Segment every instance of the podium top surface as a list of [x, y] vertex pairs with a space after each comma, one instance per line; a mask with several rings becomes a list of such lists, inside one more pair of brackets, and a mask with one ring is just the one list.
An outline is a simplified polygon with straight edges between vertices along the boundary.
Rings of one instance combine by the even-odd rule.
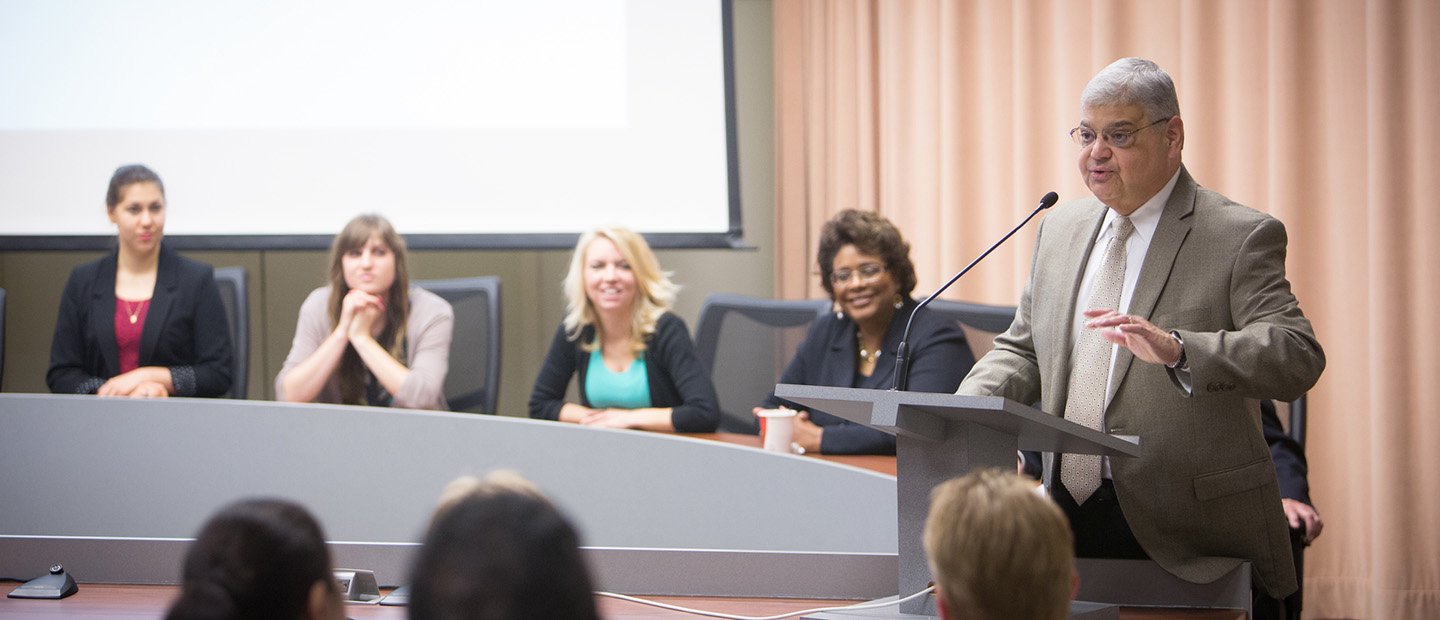
[[1025, 450], [1089, 454], [1117, 457], [1138, 457], [1141, 453], [1139, 438], [1110, 435], [998, 396], [979, 396], [785, 384], [778, 384], [774, 393], [778, 397], [889, 433], [939, 440], [943, 438], [950, 424], [975, 424], [1016, 437], [1018, 448]]

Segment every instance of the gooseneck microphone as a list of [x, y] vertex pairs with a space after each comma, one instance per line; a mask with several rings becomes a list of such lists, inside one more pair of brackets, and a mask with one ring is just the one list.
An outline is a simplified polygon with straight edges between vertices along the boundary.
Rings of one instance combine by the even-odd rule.
[[908, 386], [908, 338], [915, 316], [932, 301], [1022, 228], [1042, 211], [1054, 205], [1058, 200], [1058, 193], [1051, 191], [1044, 195], [1035, 209], [1021, 222], [951, 278], [928, 297], [920, 301], [910, 315], [895, 355], [896, 362], [895, 381], [892, 390], [905, 391]]

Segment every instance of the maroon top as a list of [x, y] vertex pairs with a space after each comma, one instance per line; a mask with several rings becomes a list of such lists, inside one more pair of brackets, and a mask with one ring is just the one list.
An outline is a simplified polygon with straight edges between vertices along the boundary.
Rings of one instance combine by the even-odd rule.
[[137, 368], [141, 337], [150, 300], [135, 302], [124, 300], [116, 297], [114, 324], [119, 361], [120, 375]]

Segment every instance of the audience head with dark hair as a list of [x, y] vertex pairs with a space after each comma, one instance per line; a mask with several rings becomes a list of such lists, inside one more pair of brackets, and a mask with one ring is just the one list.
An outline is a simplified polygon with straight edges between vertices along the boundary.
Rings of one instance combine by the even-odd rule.
[[245, 499], [225, 507], [209, 519], [186, 555], [181, 593], [166, 617], [171, 620], [192, 619], [237, 619], [326, 620], [342, 618], [342, 606], [322, 528], [304, 507], [289, 501], [277, 499]]
[[410, 618], [418, 620], [499, 620], [598, 619], [591, 582], [580, 553], [578, 534], [563, 515], [526, 480], [511, 472], [498, 472], [479, 482], [472, 478], [458, 480], [446, 490], [411, 574]]

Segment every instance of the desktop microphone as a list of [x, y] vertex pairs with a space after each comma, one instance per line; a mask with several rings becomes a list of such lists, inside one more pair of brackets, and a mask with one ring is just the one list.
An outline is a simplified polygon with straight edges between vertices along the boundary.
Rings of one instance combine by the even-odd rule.
[[928, 297], [920, 301], [910, 315], [895, 355], [896, 361], [895, 380], [892, 391], [905, 391], [908, 386], [908, 337], [916, 314], [967, 273], [982, 260], [1022, 228], [1032, 219], [1042, 211], [1054, 205], [1058, 200], [1058, 193], [1051, 191], [1044, 195], [1035, 209], [1021, 222], [951, 278]]

